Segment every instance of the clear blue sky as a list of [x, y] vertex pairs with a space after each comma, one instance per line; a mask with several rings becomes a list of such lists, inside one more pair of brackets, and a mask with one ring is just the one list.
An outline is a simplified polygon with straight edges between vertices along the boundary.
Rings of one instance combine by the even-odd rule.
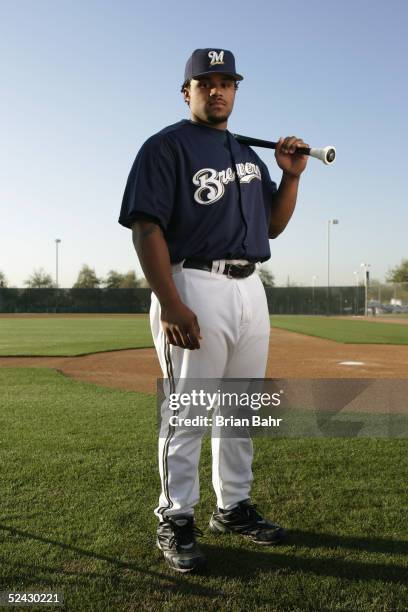
[[[228, 127], [232, 131], [269, 139], [295, 134], [315, 146], [336, 145], [339, 158], [331, 168], [311, 159], [303, 178], [296, 212], [285, 232], [272, 244], [271, 268], [279, 284], [289, 281], [310, 285], [315, 274], [320, 285], [326, 282], [328, 218], [339, 218], [340, 224], [332, 228], [332, 284], [353, 284], [353, 273], [363, 261], [370, 263], [372, 276], [380, 279], [408, 253], [407, 86], [407, 26], [408, 4], [405, 0], [284, 1], [164, 2], [73, 0], [0, 1], [1, 126], [0, 175], [1, 234], [0, 267], [12, 285], [20, 287], [34, 268], [42, 267], [54, 275], [55, 238], [60, 238], [60, 285], [71, 287], [83, 262], [89, 264], [101, 277], [111, 269], [140, 271], [129, 231], [116, 223], [128, 171], [140, 146], [152, 134], [189, 114], [179, 91], [187, 58], [194, 48], [211, 46], [230, 49], [235, 53], [238, 70], [244, 77]], [[271, 150], [257, 149], [278, 183], [281, 175]]]

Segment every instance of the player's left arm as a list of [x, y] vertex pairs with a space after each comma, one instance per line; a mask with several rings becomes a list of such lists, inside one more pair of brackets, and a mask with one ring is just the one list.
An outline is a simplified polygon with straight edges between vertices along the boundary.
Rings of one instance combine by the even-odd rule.
[[286, 227], [295, 209], [300, 177], [307, 164], [308, 158], [306, 155], [301, 155], [296, 153], [297, 147], [310, 147], [302, 139], [292, 136], [293, 137], [280, 138], [276, 146], [275, 153], [275, 157], [278, 165], [283, 171], [282, 179], [278, 189], [272, 198], [270, 221], [268, 231], [268, 236], [272, 239], [277, 237]]

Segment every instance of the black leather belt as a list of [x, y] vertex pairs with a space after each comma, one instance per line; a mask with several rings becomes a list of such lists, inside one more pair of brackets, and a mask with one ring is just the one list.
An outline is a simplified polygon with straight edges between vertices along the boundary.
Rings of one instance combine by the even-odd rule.
[[[255, 263], [241, 264], [234, 264], [226, 263], [223, 272], [223, 274], [228, 276], [230, 278], [245, 278], [251, 275], [255, 270]], [[196, 259], [186, 259], [183, 264], [183, 268], [190, 268], [202, 270], [211, 272], [213, 268], [213, 261], [208, 261]]]

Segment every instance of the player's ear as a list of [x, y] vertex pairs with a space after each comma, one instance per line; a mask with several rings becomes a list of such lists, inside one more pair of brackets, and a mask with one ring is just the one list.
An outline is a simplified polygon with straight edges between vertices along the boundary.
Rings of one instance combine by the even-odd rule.
[[187, 82], [183, 85], [182, 90], [182, 92], [185, 103], [187, 103], [189, 106], [190, 100], [190, 84], [191, 83]]

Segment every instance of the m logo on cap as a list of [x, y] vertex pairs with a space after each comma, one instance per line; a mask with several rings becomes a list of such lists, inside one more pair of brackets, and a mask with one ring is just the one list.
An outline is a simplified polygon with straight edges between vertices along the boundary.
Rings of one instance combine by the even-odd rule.
[[218, 54], [216, 51], [212, 50], [213, 51], [209, 51], [208, 56], [209, 56], [211, 60], [210, 65], [211, 66], [218, 64], [224, 64], [224, 51], [220, 51]]

